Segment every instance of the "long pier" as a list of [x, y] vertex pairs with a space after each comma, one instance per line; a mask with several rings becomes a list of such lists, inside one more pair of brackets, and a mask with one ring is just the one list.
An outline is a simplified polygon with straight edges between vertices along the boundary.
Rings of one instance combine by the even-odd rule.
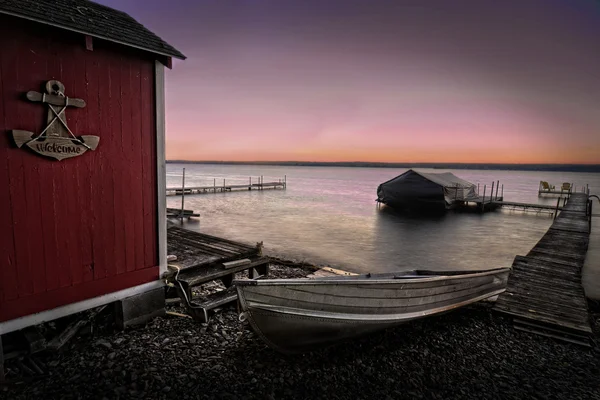
[[517, 256], [514, 261], [505, 292], [498, 297], [494, 310], [511, 315], [516, 329], [589, 346], [592, 333], [584, 290], [581, 283], [581, 274], [587, 251], [591, 226], [591, 204], [587, 193], [571, 193], [570, 198], [547, 232], [526, 256]]
[[224, 178], [222, 185], [215, 180], [214, 178], [213, 185], [207, 186], [199, 186], [185, 187], [184, 185], [181, 187], [170, 187], [166, 188], [166, 196], [197, 194], [212, 194], [239, 191], [249, 191], [256, 190], [260, 191], [264, 190], [287, 189], [287, 175], [284, 178], [277, 181], [265, 182], [263, 180], [260, 176], [257, 183], [253, 183], [251, 176], [247, 184], [227, 184]]

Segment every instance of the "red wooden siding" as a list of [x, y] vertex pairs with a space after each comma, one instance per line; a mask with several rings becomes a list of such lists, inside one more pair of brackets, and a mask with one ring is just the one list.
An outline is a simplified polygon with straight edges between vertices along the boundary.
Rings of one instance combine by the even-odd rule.
[[[154, 59], [146, 53], [95, 40], [93, 51], [87, 50], [84, 36], [5, 16], [0, 17], [0, 166], [0, 322], [82, 300], [158, 279], [155, 109], [154, 90]], [[25, 93], [32, 90], [42, 92], [45, 82], [51, 79], [58, 79], [66, 86], [66, 96], [85, 99], [87, 106], [81, 109], [69, 107], [66, 111], [69, 127], [76, 134], [98, 135], [100, 139], [97, 149], [76, 157], [58, 161], [40, 156], [25, 148], [17, 149], [9, 130], [21, 129], [39, 133], [46, 125], [47, 106], [25, 100]]]

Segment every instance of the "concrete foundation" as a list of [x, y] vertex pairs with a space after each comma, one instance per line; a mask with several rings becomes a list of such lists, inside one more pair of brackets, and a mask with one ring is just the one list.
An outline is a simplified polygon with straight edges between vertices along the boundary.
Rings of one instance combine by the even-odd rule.
[[115, 303], [115, 309], [116, 323], [118, 328], [123, 329], [129, 326], [144, 324], [150, 320], [156, 317], [165, 315], [165, 290], [161, 287], [120, 300]]

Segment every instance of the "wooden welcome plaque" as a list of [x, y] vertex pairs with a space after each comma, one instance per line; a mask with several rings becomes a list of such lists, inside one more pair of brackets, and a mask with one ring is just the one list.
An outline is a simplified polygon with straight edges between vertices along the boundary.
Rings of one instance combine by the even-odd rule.
[[76, 136], [68, 127], [66, 117], [66, 107], [84, 108], [86, 104], [84, 100], [64, 96], [65, 88], [63, 84], [55, 79], [46, 83], [46, 93], [40, 93], [31, 91], [26, 94], [27, 99], [33, 102], [39, 102], [48, 104], [47, 125], [40, 134], [22, 130], [12, 130], [12, 135], [16, 145], [19, 149], [25, 145], [38, 154], [60, 160], [81, 155], [88, 150], [95, 150], [99, 142], [99, 136], [87, 135]]

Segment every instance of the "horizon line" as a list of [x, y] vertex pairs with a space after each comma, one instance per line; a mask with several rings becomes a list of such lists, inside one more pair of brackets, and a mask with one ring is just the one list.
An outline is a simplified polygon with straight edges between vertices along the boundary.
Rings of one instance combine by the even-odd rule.
[[169, 159], [165, 162], [197, 163], [210, 164], [290, 164], [329, 164], [333, 165], [338, 164], [360, 164], [405, 166], [410, 165], [487, 165], [492, 166], [496, 165], [501, 166], [517, 166], [521, 165], [526, 166], [577, 166], [600, 167], [600, 163], [510, 163], [488, 162], [390, 162], [368, 161], [299, 161], [295, 160], [263, 161], [246, 161], [224, 160], [195, 160], [173, 159]]

